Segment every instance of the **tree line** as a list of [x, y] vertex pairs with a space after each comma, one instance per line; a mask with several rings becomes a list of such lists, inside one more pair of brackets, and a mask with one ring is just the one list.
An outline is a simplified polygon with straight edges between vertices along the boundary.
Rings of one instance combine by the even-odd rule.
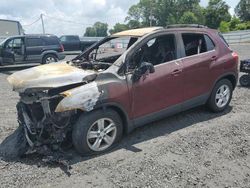
[[[126, 23], [116, 23], [113, 28], [109, 30], [110, 34], [118, 32], [125, 30], [153, 26], [164, 26], [172, 24], [199, 24], [208, 26], [209, 28], [218, 29], [222, 32], [226, 32], [236, 30], [241, 30], [250, 29], [250, 0], [240, 0], [234, 10], [235, 14], [233, 17], [229, 12], [230, 6], [226, 2], [222, 0], [209, 0], [208, 4], [205, 8], [200, 5], [200, 0], [141, 0], [136, 4], [131, 6], [128, 11], [127, 16], [124, 21]], [[92, 36], [103, 37], [108, 35], [108, 24], [106, 23], [97, 22], [91, 27], [87, 27], [84, 36]]]

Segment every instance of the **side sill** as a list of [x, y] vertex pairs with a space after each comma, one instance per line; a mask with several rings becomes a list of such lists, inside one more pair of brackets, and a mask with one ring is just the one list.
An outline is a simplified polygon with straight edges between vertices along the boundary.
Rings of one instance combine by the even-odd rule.
[[141, 117], [134, 119], [128, 128], [128, 132], [130, 132], [134, 129], [136, 128], [152, 122], [165, 118], [183, 111], [185, 111], [192, 108], [203, 105], [206, 103], [210, 95], [210, 93], [205, 93], [207, 94], [204, 94], [186, 101], [182, 103], [175, 105], [172, 106], [157, 112]]

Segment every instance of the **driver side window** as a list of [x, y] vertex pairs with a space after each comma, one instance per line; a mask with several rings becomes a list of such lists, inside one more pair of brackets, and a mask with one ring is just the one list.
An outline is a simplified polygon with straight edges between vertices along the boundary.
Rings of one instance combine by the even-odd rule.
[[14, 39], [11, 40], [7, 42], [9, 43], [6, 44], [6, 48], [8, 49], [12, 49], [13, 47], [13, 43]]
[[137, 50], [132, 57], [132, 61], [130, 61], [129, 70], [134, 69], [138, 67], [144, 62], [150, 63], [154, 65], [154, 66], [168, 62], [176, 59], [176, 44], [175, 35], [173, 34], [167, 34], [169, 35], [164, 35], [150, 39], [143, 44], [142, 47]]
[[21, 38], [16, 38], [11, 40], [6, 44], [6, 48], [9, 49], [13, 50], [17, 50], [21, 49], [21, 48], [23, 44], [23, 42]]

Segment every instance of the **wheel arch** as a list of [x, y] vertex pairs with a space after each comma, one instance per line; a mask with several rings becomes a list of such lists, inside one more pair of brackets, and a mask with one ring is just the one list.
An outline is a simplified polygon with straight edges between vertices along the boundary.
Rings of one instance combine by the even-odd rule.
[[94, 108], [94, 110], [98, 110], [103, 109], [101, 110], [111, 109], [117, 112], [121, 118], [123, 125], [123, 133], [127, 134], [128, 133], [132, 130], [131, 127], [131, 122], [126, 111], [120, 104], [114, 103], [104, 103], [106, 104], [99, 105]]
[[56, 51], [45, 51], [44, 53], [43, 51], [42, 58], [43, 60], [45, 56], [50, 55], [54, 55], [57, 59], [58, 57], [58, 55]]
[[224, 74], [217, 79], [214, 84], [213, 87], [213, 89], [216, 84], [217, 83], [221, 80], [223, 79], [227, 79], [231, 82], [233, 86], [233, 91], [235, 89], [238, 81], [238, 76], [234, 73], [228, 73]]

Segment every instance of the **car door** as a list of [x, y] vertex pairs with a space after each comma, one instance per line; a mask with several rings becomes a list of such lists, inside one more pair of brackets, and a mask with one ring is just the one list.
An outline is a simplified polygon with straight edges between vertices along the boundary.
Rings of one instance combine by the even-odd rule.
[[60, 39], [60, 41], [63, 46], [65, 51], [68, 51], [69, 49], [69, 47], [67, 41], [66, 36], [61, 36]]
[[45, 43], [40, 37], [27, 37], [26, 40], [26, 60], [28, 61], [32, 61], [32, 62], [36, 61], [40, 61], [42, 57], [42, 53], [44, 49]]
[[172, 40], [172, 47], [173, 57], [166, 60], [160, 62], [156, 55], [159, 50], [159, 46], [157, 47], [156, 41], [158, 41], [159, 37], [154, 38], [147, 41], [147, 45], [150, 45], [149, 50], [151, 53], [151, 57], [146, 61], [151, 61], [154, 65], [155, 71], [154, 73], [145, 75], [141, 77], [138, 81], [132, 84], [131, 93], [133, 118], [135, 119], [155, 114], [156, 116], [160, 115], [160, 111], [164, 114], [165, 110], [171, 113], [170, 106], [175, 111], [179, 111], [181, 106], [177, 105], [183, 101], [183, 85], [182, 66], [182, 62], [177, 57], [179, 56], [177, 43], [176, 38], [174, 34], [167, 34], [159, 36], [168, 39], [167, 41]]
[[184, 98], [186, 101], [193, 99], [193, 103], [201, 103], [205, 101], [209, 95], [211, 82], [211, 68], [212, 64], [216, 62], [217, 53], [215, 50], [215, 46], [213, 42], [209, 36], [205, 34], [197, 33], [181, 33], [182, 42], [183, 46], [183, 58], [182, 60], [183, 64], [183, 68], [184, 86], [185, 94]]
[[66, 36], [66, 42], [65, 40], [66, 50], [71, 51], [76, 51], [80, 49], [80, 42], [78, 37], [76, 36]]
[[22, 62], [24, 58], [25, 50], [24, 42], [22, 37], [15, 37], [17, 38], [13, 38], [7, 41], [6, 42], [4, 46], [3, 53], [3, 59], [4, 63], [9, 64], [17, 63], [21, 63]]

